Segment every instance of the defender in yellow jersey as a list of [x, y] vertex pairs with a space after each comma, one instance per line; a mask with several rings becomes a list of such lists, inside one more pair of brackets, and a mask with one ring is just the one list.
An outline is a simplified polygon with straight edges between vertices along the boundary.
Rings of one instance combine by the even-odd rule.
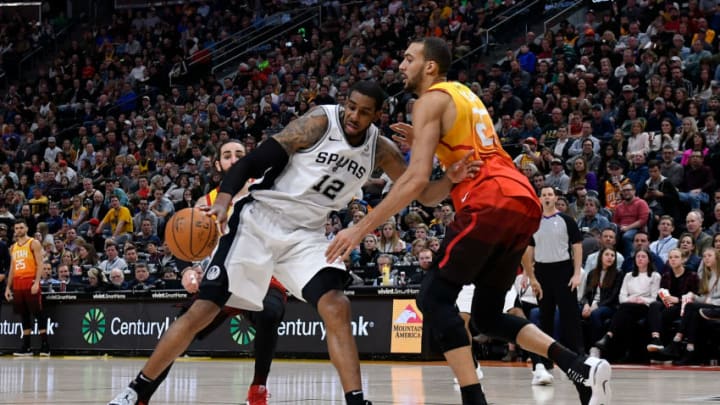
[[457, 184], [451, 193], [456, 210], [455, 220], [448, 226], [440, 251], [441, 259], [436, 269], [429, 271], [416, 301], [458, 380], [464, 404], [487, 404], [475, 371], [469, 339], [455, 304], [459, 292], [464, 284], [475, 284], [472, 308], [472, 318], [480, 333], [516, 342], [525, 349], [554, 360], [575, 384], [583, 404], [597, 405], [610, 403], [609, 381], [612, 369], [607, 361], [574, 353], [561, 345], [526, 320], [502, 312], [505, 294], [512, 284], [526, 248], [540, 221], [541, 207], [532, 187], [524, 176], [516, 170], [509, 156], [502, 148], [487, 111], [478, 97], [462, 84], [445, 82], [452, 58], [445, 40], [438, 38], [425, 38], [411, 42], [399, 70], [405, 77], [405, 90], [420, 96], [413, 109], [413, 127], [405, 132], [412, 149], [409, 166], [382, 202], [356, 225], [337, 234], [326, 253], [327, 260], [349, 253], [364, 235], [372, 231], [415, 199], [428, 183], [435, 155], [447, 166], [459, 157], [482, 159], [484, 163], [478, 174]]
[[13, 354], [17, 356], [33, 356], [30, 346], [30, 334], [33, 324], [33, 320], [37, 319], [41, 341], [40, 356], [50, 356], [47, 338], [47, 318], [42, 315], [42, 298], [40, 288], [40, 281], [42, 270], [43, 251], [40, 242], [27, 235], [28, 227], [24, 219], [20, 218], [15, 221], [14, 230], [15, 242], [10, 249], [11, 263], [5, 293], [5, 298], [13, 303], [14, 310], [21, 318], [23, 330], [21, 349]]

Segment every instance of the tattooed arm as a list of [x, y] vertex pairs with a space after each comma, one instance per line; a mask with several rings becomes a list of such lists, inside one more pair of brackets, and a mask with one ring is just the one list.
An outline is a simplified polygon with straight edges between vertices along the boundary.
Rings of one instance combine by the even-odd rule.
[[292, 122], [282, 131], [264, 142], [256, 149], [233, 165], [223, 179], [213, 207], [207, 210], [207, 215], [217, 215], [217, 222], [223, 225], [226, 220], [227, 209], [234, 195], [241, 190], [249, 178], [259, 178], [271, 171], [282, 171], [286, 165], [290, 156], [297, 151], [314, 145], [326, 132], [328, 125], [328, 118], [322, 108], [314, 108], [298, 119]]
[[273, 137], [283, 148], [289, 156], [298, 150], [308, 148], [315, 144], [325, 133], [329, 124], [328, 118], [323, 109], [319, 107], [314, 107], [301, 117], [291, 122], [280, 132]]

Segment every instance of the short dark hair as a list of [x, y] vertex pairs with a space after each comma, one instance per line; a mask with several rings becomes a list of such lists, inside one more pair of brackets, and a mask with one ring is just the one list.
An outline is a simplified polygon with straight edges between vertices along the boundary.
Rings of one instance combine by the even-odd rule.
[[660, 167], [660, 163], [657, 160], [653, 159], [648, 162], [648, 169], [654, 168], [658, 168]]
[[439, 75], [446, 75], [452, 62], [452, 56], [445, 40], [437, 37], [426, 37], [424, 38], [415, 40], [413, 43], [419, 43], [423, 44], [423, 51], [424, 59], [432, 61], [438, 64], [438, 71]]
[[356, 92], [374, 99], [375, 103], [375, 107], [376, 111], [380, 111], [387, 96], [383, 89], [376, 81], [372, 80], [362, 80], [355, 83], [351, 89], [349, 94]]

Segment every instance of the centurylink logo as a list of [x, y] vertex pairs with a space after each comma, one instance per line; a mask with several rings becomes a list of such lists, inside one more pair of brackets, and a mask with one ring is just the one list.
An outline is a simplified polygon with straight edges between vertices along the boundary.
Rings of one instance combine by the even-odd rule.
[[230, 333], [233, 340], [239, 345], [247, 345], [252, 342], [255, 338], [256, 332], [255, 327], [245, 320], [242, 315], [237, 315], [230, 319]]
[[83, 317], [81, 330], [84, 340], [89, 344], [93, 345], [99, 343], [103, 338], [106, 331], [106, 320], [104, 312], [98, 308], [92, 308], [86, 312]]

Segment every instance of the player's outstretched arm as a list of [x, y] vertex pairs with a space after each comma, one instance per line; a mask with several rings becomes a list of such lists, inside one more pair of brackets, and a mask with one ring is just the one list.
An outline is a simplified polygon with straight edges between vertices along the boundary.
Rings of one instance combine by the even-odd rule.
[[[415, 120], [411, 159], [408, 168], [398, 177], [389, 193], [380, 204], [376, 207], [357, 224], [338, 233], [326, 251], [326, 260], [331, 263], [342, 257], [347, 256], [363, 237], [418, 197], [428, 184], [435, 150], [438, 144], [442, 131], [442, 120], [444, 109], [437, 106], [447, 105], [447, 95], [439, 92], [425, 93], [416, 103], [413, 112]], [[393, 174], [388, 171], [388, 175], [392, 178]]]
[[[482, 160], [472, 160], [473, 154], [471, 150], [467, 155], [447, 169], [445, 174], [442, 178], [429, 182], [420, 194], [417, 199], [422, 204], [426, 206], [433, 206], [438, 204], [446, 198], [454, 184], [458, 183], [469, 177], [473, 177], [478, 171], [482, 165]], [[396, 180], [404, 173], [407, 166], [401, 153], [397, 145], [386, 138], [379, 138], [376, 153], [376, 166], [380, 167], [391, 179]], [[410, 137], [412, 134], [412, 127], [408, 125]]]

